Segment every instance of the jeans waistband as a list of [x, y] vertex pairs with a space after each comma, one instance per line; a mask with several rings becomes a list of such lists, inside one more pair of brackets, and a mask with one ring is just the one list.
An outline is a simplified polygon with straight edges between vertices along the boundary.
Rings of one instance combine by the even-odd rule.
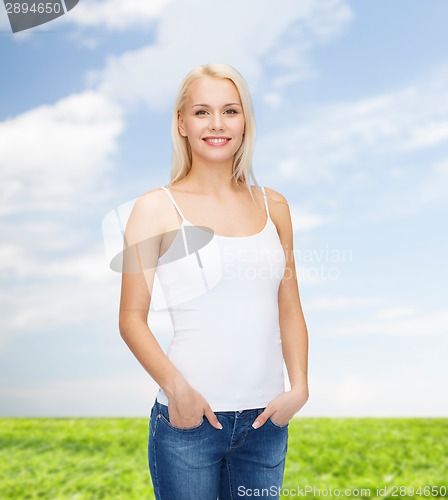
[[[217, 415], [227, 415], [231, 416], [237, 414], [244, 415], [253, 413], [256, 414], [260, 414], [267, 407], [261, 407], [259, 408], [247, 409], [231, 411], [215, 411], [214, 413]], [[156, 399], [155, 401], [155, 405], [159, 410], [160, 411], [168, 413], [168, 406], [161, 403]]]

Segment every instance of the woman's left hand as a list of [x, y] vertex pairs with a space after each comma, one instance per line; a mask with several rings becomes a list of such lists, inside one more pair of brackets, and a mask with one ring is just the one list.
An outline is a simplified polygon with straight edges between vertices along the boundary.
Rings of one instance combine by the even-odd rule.
[[252, 426], [256, 429], [264, 425], [268, 418], [271, 417], [271, 420], [276, 424], [282, 426], [286, 426], [294, 415], [302, 408], [308, 399], [308, 386], [304, 384], [299, 386], [294, 386], [290, 391], [286, 391], [278, 396], [269, 403], [261, 414], [257, 417]]

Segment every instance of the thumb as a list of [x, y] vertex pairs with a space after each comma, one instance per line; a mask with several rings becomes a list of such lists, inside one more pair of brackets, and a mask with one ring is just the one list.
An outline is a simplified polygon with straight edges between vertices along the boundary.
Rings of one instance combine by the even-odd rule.
[[222, 429], [223, 428], [221, 424], [218, 420], [215, 414], [212, 410], [210, 406], [208, 406], [205, 410], [204, 414], [207, 419], [212, 426], [218, 429]]

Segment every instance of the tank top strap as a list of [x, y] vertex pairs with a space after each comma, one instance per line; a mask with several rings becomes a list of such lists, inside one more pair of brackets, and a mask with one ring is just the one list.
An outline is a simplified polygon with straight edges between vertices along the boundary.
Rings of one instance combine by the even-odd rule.
[[178, 205], [174, 199], [168, 188], [164, 186], [162, 186], [162, 189], [164, 189], [166, 193], [167, 193], [175, 207], [182, 219], [182, 221], [184, 221], [186, 220], [183, 214]]
[[270, 219], [270, 215], [267, 201], [267, 196], [265, 190], [266, 189], [262, 186], [261, 188], [263, 192], [264, 196], [265, 203], [267, 215], [268, 219]]
[[184, 217], [182, 212], [173, 197], [168, 188], [162, 185], [162, 189], [167, 193], [175, 207], [182, 219], [182, 222], [180, 226], [184, 248], [187, 256], [189, 253], [189, 248], [184, 226], [185, 217]]

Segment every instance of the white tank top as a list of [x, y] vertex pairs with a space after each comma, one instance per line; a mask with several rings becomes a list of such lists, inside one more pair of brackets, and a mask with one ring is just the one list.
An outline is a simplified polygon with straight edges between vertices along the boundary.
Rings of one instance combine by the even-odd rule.
[[[258, 234], [242, 237], [226, 237], [217, 235], [209, 228], [194, 225], [186, 219], [169, 190], [163, 187], [182, 218], [182, 223], [170, 247], [158, 260], [156, 273], [163, 291], [173, 325], [174, 334], [166, 353], [168, 357], [193, 388], [197, 390], [209, 403], [213, 411], [235, 411], [263, 407], [285, 390], [284, 379], [284, 365], [279, 324], [278, 289], [285, 270], [285, 257], [275, 225], [270, 217], [266, 195], [263, 187], [267, 218], [266, 225]], [[156, 399], [167, 406], [169, 399], [160, 387]]]

